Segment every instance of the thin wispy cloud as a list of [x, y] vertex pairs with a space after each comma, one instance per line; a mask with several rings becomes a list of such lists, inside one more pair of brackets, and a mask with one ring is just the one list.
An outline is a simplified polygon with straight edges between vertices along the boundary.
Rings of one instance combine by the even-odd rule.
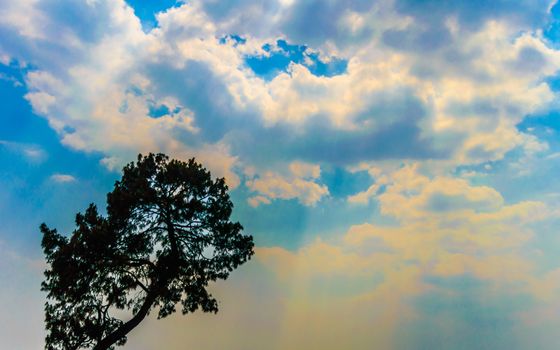
[[9, 151], [14, 152], [20, 155], [29, 161], [39, 163], [44, 161], [47, 159], [48, 155], [44, 149], [39, 146], [31, 144], [9, 141], [4, 140], [0, 140], [0, 146]]
[[76, 182], [77, 180], [74, 176], [67, 174], [54, 174], [50, 177], [52, 181], [59, 183], [69, 183]]

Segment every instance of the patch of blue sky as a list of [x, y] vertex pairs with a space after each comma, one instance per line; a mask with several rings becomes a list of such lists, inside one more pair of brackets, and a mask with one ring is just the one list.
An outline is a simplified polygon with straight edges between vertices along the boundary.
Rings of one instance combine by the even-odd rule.
[[179, 6], [186, 1], [178, 0], [125, 0], [134, 10], [135, 15], [140, 19], [144, 31], [147, 32], [156, 27], [157, 27], [157, 23], [156, 14], [164, 11], [175, 6]]
[[546, 77], [544, 81], [548, 84], [550, 89], [555, 92], [556, 92], [560, 91], [560, 75], [556, 75], [552, 76]]
[[551, 151], [554, 151], [560, 147], [560, 140], [558, 140], [558, 134], [560, 131], [560, 112], [554, 110], [547, 113], [528, 116], [520, 123], [517, 125], [517, 129], [522, 132], [533, 135], [547, 142], [551, 148]]
[[367, 190], [372, 182], [371, 176], [369, 175], [367, 171], [350, 172], [343, 167], [326, 165], [321, 168], [321, 182], [327, 186], [332, 197], [339, 198], [344, 198], [351, 195]]
[[32, 120], [20, 117], [21, 111], [29, 108], [28, 103], [21, 97], [27, 92], [24, 85], [23, 74], [22, 70], [18, 68], [16, 64], [8, 66], [0, 64], [0, 96], [2, 96], [2, 101], [9, 102], [0, 104], [0, 120], [2, 123], [2, 128], [0, 128], [0, 139], [5, 140], [21, 138], [30, 138], [29, 132], [33, 133], [35, 128]]
[[170, 109], [170, 107], [164, 104], [158, 104], [153, 101], [149, 101], [149, 106], [148, 116], [155, 119], [170, 115], [171, 116], [172, 116], [180, 112], [183, 109], [180, 107], [175, 107], [174, 109]]
[[560, 3], [557, 1], [550, 11], [550, 15], [548, 24], [543, 28], [543, 37], [548, 40], [550, 45], [556, 48], [560, 47]]
[[262, 48], [267, 53], [266, 55], [248, 56], [245, 59], [246, 64], [250, 67], [253, 72], [267, 80], [271, 80], [281, 72], [287, 72], [291, 63], [300, 64], [308, 68], [311, 73], [317, 76], [321, 76], [330, 77], [343, 74], [347, 71], [347, 60], [340, 58], [332, 57], [327, 60], [321, 57], [319, 53], [304, 45], [289, 44], [286, 40], [277, 40], [276, 44], [265, 44]]
[[169, 107], [163, 104], [159, 105], [155, 104], [150, 104], [149, 107], [148, 115], [152, 118], [156, 119], [171, 114], [172, 111], [169, 108]]
[[[73, 150], [61, 144], [59, 137], [45, 119], [33, 114], [31, 107], [24, 97], [27, 91], [22, 78], [22, 70], [15, 63], [9, 66], [0, 65], [0, 96], [2, 100], [10, 102], [0, 104], [0, 155], [0, 188], [0, 221], [2, 225], [0, 239], [35, 256], [40, 256], [40, 235], [38, 229], [40, 223], [44, 221], [63, 232], [68, 233], [72, 226], [75, 213], [86, 208], [89, 202], [95, 202], [104, 210], [105, 195], [118, 175], [107, 171], [99, 162], [103, 155], [96, 153], [86, 153]], [[77, 181], [57, 182], [51, 177], [56, 174], [71, 175]]]
[[246, 39], [238, 35], [232, 34], [229, 35], [227, 35], [219, 39], [219, 43], [221, 44], [225, 44], [228, 42], [232, 42], [234, 46], [246, 44]]

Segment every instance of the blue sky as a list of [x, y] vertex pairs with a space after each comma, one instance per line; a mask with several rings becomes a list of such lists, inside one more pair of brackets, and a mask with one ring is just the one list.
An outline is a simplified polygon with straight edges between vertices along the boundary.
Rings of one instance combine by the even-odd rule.
[[38, 228], [41, 221], [70, 234], [75, 213], [94, 201], [101, 208], [122, 166], [141, 152], [163, 152], [182, 160], [195, 156], [217, 176], [226, 177], [235, 205], [234, 216], [256, 240], [256, 258], [213, 289], [222, 304], [219, 315], [191, 315], [147, 322], [124, 349], [182, 348], [227, 349], [371, 349], [557, 349], [560, 304], [559, 172], [560, 6], [553, 1], [489, 1], [451, 2], [398, 0], [386, 1], [263, 1], [24, 0], [0, 3], [0, 162], [0, 307], [0, 348], [37, 348], [43, 345], [41, 274], [44, 268]]

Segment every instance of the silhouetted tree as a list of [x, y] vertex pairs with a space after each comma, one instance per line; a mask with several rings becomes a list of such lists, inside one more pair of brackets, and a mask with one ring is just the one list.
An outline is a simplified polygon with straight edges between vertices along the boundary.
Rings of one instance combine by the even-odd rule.
[[[77, 213], [76, 228], [70, 237], [66, 238], [44, 224], [40, 228], [43, 234], [42, 245], [49, 267], [45, 272], [45, 279], [41, 289], [49, 293], [45, 307], [47, 335], [46, 349], [111, 349], [126, 342], [126, 335], [142, 321], [152, 309], [157, 309], [159, 319], [174, 313], [177, 302], [181, 302], [183, 313], [193, 312], [199, 308], [206, 312], [218, 312], [217, 302], [206, 289], [210, 281], [227, 278], [230, 272], [249, 259], [253, 253], [253, 237], [241, 233], [242, 225], [228, 220], [233, 209], [223, 177], [213, 181], [209, 172], [192, 159], [187, 162], [172, 160], [162, 154], [139, 155], [137, 163], [131, 163], [124, 167], [122, 179], [115, 183], [114, 190], [107, 195], [107, 217], [100, 216], [95, 205], [91, 204], [84, 213]], [[125, 322], [113, 315], [127, 309], [133, 313]]]

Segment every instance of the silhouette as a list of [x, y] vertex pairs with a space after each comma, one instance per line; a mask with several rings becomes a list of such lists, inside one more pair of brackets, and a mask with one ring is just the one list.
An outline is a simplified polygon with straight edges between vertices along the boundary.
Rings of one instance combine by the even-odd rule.
[[[209, 282], [227, 278], [230, 272], [249, 259], [254, 253], [252, 236], [242, 234], [242, 225], [229, 219], [233, 207], [223, 178], [212, 180], [210, 173], [193, 159], [186, 162], [171, 160], [163, 154], [149, 154], [124, 167], [122, 179], [116, 182], [113, 191], [107, 194], [107, 217], [100, 215], [95, 205], [91, 203], [85, 212], [76, 214], [76, 228], [69, 239], [43, 224], [40, 228], [43, 234], [42, 245], [49, 266], [41, 289], [49, 294], [45, 307], [47, 332], [46, 349], [110, 349], [125, 344], [128, 335], [153, 309], [157, 309], [159, 319], [174, 313], [179, 302], [184, 314], [200, 309], [206, 312], [218, 312], [218, 303], [206, 289]], [[130, 310], [132, 314], [125, 322], [113, 316], [117, 310]]]

